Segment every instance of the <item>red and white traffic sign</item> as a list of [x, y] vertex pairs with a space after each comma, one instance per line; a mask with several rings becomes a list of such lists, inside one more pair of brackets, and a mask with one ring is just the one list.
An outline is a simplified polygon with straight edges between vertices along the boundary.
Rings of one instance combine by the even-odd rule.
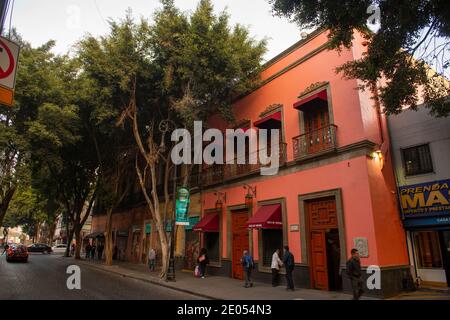
[[11, 106], [13, 105], [14, 90], [17, 67], [20, 47], [19, 45], [3, 37], [0, 37], [0, 104]]
[[14, 89], [18, 58], [20, 49], [19, 45], [3, 37], [0, 37], [0, 85], [6, 88], [10, 89]]

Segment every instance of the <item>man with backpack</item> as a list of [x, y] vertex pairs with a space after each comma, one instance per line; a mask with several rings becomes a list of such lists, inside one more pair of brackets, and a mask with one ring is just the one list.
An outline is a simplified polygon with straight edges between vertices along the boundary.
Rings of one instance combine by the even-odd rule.
[[241, 262], [243, 267], [245, 284], [244, 286], [245, 288], [252, 287], [253, 287], [253, 283], [251, 279], [251, 273], [254, 267], [254, 263], [253, 259], [247, 250], [244, 250], [243, 255], [242, 259], [241, 257]]
[[285, 265], [286, 273], [286, 278], [287, 286], [286, 290], [290, 290], [295, 291], [292, 273], [293, 273], [294, 267], [295, 265], [294, 258], [293, 254], [289, 251], [289, 247], [288, 246], [284, 246], [284, 250], [283, 263]]

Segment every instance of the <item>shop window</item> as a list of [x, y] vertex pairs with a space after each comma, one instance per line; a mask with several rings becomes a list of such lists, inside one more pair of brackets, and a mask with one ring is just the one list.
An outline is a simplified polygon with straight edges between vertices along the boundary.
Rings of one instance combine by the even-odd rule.
[[428, 143], [423, 145], [402, 149], [403, 160], [403, 164], [406, 176], [411, 176], [415, 175], [428, 173], [433, 172], [433, 168], [430, 150]]
[[219, 250], [219, 245], [220, 241], [219, 240], [219, 235], [221, 235], [217, 232], [205, 232], [204, 235], [204, 247], [206, 248], [209, 259], [212, 262], [219, 262], [219, 255], [220, 257]]
[[421, 268], [442, 268], [443, 265], [440, 248], [438, 232], [433, 232], [417, 232], [415, 235], [415, 243], [418, 267]]
[[282, 258], [283, 236], [282, 229], [261, 229], [262, 244], [263, 258], [263, 267], [271, 267], [272, 256], [276, 249], [280, 249], [280, 258]]

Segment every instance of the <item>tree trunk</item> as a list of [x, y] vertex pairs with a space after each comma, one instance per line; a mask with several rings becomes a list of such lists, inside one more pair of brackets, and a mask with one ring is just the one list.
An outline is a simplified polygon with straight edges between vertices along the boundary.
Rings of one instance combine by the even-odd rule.
[[16, 190], [16, 188], [15, 186], [10, 188], [6, 191], [4, 196], [0, 203], [0, 227], [2, 226], [4, 218], [6, 214], [7, 210]]
[[6, 210], [3, 209], [3, 205], [1, 203], [0, 206], [0, 228], [2, 225], [3, 221], [6, 214]]
[[39, 243], [43, 242], [42, 241], [40, 234], [40, 230], [41, 230], [40, 226], [40, 222], [36, 222], [35, 229], [35, 233], [36, 241]]
[[53, 239], [56, 228], [56, 224], [55, 222], [53, 223], [49, 226], [49, 231], [48, 240], [50, 245], [54, 244], [53, 243]]
[[76, 245], [75, 250], [75, 259], [80, 260], [81, 258], [81, 249], [82, 245], [81, 232], [81, 227], [78, 227], [76, 231], [75, 232]]
[[69, 257], [70, 255], [70, 246], [73, 238], [74, 230], [69, 228], [70, 223], [69, 219], [67, 219], [66, 228], [67, 245], [64, 257]]
[[162, 257], [162, 267], [160, 275], [161, 278], [166, 278], [169, 267], [170, 253], [170, 246], [167, 240], [167, 238], [165, 230], [163, 231], [165, 232], [158, 232], [160, 240]]
[[107, 212], [106, 224], [105, 237], [105, 265], [111, 266], [113, 263], [113, 254], [112, 223], [112, 213], [113, 209], [111, 207]]

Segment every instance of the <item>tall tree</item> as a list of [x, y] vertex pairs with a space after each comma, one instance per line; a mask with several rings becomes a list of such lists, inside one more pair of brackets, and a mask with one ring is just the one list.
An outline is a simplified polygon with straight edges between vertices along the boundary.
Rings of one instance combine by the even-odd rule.
[[81, 244], [80, 232], [88, 217], [96, 196], [96, 191], [98, 184], [98, 176], [96, 172], [98, 165], [94, 153], [95, 152], [87, 131], [81, 120], [79, 107], [73, 105], [61, 106], [50, 104], [45, 104], [39, 107], [37, 119], [29, 123], [28, 136], [30, 143], [31, 158], [30, 164], [35, 182], [40, 188], [47, 190], [54, 186], [59, 200], [64, 206], [67, 217], [67, 235], [69, 244], [75, 235], [77, 243], [77, 253], [76, 258], [80, 258], [79, 251]]
[[[269, 0], [276, 14], [287, 17], [298, 23], [301, 28], [312, 29], [328, 29], [332, 49], [351, 46], [355, 30], [361, 32], [366, 41], [367, 51], [361, 59], [349, 62], [338, 69], [347, 77], [363, 80], [366, 88], [373, 91], [374, 95], [378, 94], [387, 114], [398, 114], [405, 106], [416, 110], [421, 99], [434, 115], [440, 117], [450, 115], [449, 84], [443, 75], [447, 74], [450, 63], [450, 7], [446, 0], [417, 0], [413, 1], [377, 0], [348, 0], [342, 1], [324, 0]], [[380, 27], [376, 34], [370, 31], [367, 23], [373, 12], [372, 5], [379, 8]], [[436, 69], [437, 73], [430, 70], [430, 66]], [[380, 79], [386, 80], [384, 84], [380, 84]]]
[[59, 81], [54, 72], [54, 66], [57, 59], [51, 52], [54, 42], [50, 41], [39, 47], [34, 48], [20, 37], [15, 30], [12, 30], [11, 39], [19, 43], [21, 47], [17, 75], [14, 104], [11, 108], [0, 104], [0, 227], [16, 190], [26, 170], [28, 156], [27, 141], [24, 136], [27, 130], [27, 123], [36, 117], [38, 107], [45, 102], [51, 103], [61, 100], [61, 94]]
[[[169, 178], [174, 167], [170, 158], [173, 145], [167, 132], [171, 129], [184, 128], [192, 132], [194, 120], [206, 121], [212, 114], [219, 114], [228, 120], [232, 119], [231, 107], [233, 99], [253, 88], [259, 81], [258, 75], [265, 50], [265, 41], [256, 41], [250, 37], [247, 29], [239, 25], [231, 28], [229, 24], [229, 15], [225, 12], [215, 16], [211, 0], [201, 0], [195, 12], [189, 16], [177, 10], [172, 1], [163, 1], [163, 9], [157, 12], [151, 30], [149, 53], [154, 94], [147, 99], [143, 99], [142, 93], [146, 88], [142, 78], [138, 76], [131, 80], [132, 89], [130, 102], [123, 115], [131, 121], [135, 140], [144, 164], [136, 160], [136, 171], [142, 191], [157, 228], [162, 250], [162, 268], [161, 277], [166, 277], [168, 269], [170, 249], [173, 244], [165, 231], [166, 224], [169, 213]], [[184, 170], [184, 178], [181, 183], [187, 185], [191, 167]], [[158, 180], [159, 170], [164, 170], [163, 181]], [[159, 194], [157, 186], [163, 184], [163, 192]], [[164, 207], [159, 206], [163, 201]], [[154, 110], [150, 114], [147, 110]]]

